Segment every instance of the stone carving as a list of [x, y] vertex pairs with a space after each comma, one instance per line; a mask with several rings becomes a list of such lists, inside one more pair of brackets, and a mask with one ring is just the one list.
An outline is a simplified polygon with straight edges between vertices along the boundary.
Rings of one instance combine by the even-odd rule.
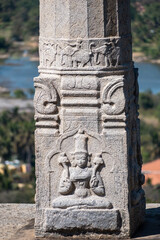
[[124, 80], [123, 78], [119, 78], [114, 82], [109, 83], [104, 89], [103, 91], [103, 95], [102, 99], [103, 103], [103, 112], [108, 115], [119, 115], [123, 113], [125, 109], [125, 104], [124, 87]]
[[95, 61], [97, 65], [101, 64], [99, 65], [105, 64], [106, 67], [111, 66], [110, 62], [109, 61], [110, 59], [108, 57], [108, 49], [111, 45], [111, 43], [106, 43], [108, 42], [104, 43], [105, 44], [95, 49], [94, 50]]
[[120, 61], [120, 47], [118, 46], [119, 42], [119, 39], [112, 39], [110, 42], [110, 40], [104, 43], [105, 44], [97, 48], [95, 48], [93, 52], [94, 52], [95, 56], [95, 61], [97, 65], [105, 65], [107, 67], [117, 67], [121, 64]]
[[66, 47], [64, 49], [63, 47], [61, 51], [60, 55], [61, 53], [61, 58], [60, 65], [64, 66], [63, 65], [70, 67], [74, 66], [73, 65], [73, 62], [72, 57], [74, 53], [78, 51], [79, 47], [79, 46], [81, 43], [81, 41], [77, 40], [77, 42], [73, 44], [68, 43]]
[[97, 79], [95, 77], [81, 76], [68, 76], [70, 77], [64, 76], [66, 77], [62, 77], [62, 89], [65, 90], [84, 90], [82, 91], [87, 90], [97, 90], [98, 86]]
[[121, 57], [120, 48], [119, 43], [120, 45], [120, 39], [108, 38], [100, 43], [95, 40], [91, 41], [92, 42], [81, 40], [83, 39], [78, 39], [74, 43], [73, 41], [69, 42], [64, 41], [60, 43], [59, 41], [44, 39], [40, 39], [40, 53], [41, 65], [48, 68], [53, 67], [59, 67], [76, 68], [93, 67], [91, 66], [98, 67], [117, 67], [121, 65]]
[[39, 78], [35, 82], [36, 91], [35, 95], [36, 125], [35, 137], [36, 155], [36, 175], [37, 179], [36, 192], [36, 216], [35, 229], [37, 238], [54, 237], [63, 235], [68, 236], [82, 235], [87, 233], [88, 238], [99, 238], [101, 233], [104, 239], [110, 235], [129, 239], [144, 220], [145, 199], [141, 186], [144, 180], [141, 170], [140, 140], [133, 131], [139, 132], [136, 122], [138, 118], [136, 108], [138, 96], [138, 91], [134, 89], [135, 84], [133, 69], [129, 11], [130, 0], [107, 0], [103, 1], [89, 0], [78, 1], [74, 0], [40, 0], [40, 55]]
[[121, 62], [120, 47], [118, 45], [119, 41], [118, 43], [118, 40], [114, 39], [111, 41], [111, 46], [107, 54], [108, 58], [109, 66], [113, 66], [118, 67], [120, 64], [121, 66]]
[[91, 158], [91, 154], [88, 153], [88, 146], [87, 142], [88, 138], [82, 130], [79, 130], [75, 137], [74, 136], [75, 142], [75, 152], [70, 154], [72, 154], [73, 158], [70, 162], [65, 152], [60, 153], [59, 159], [58, 159], [63, 168], [63, 172], [60, 180], [59, 189], [59, 193], [62, 195], [69, 195], [64, 197], [59, 197], [53, 200], [52, 206], [55, 207], [65, 208], [66, 207], [76, 207], [90, 208], [88, 207], [97, 208], [112, 208], [112, 204], [105, 198], [104, 199], [97, 196], [105, 196], [105, 190], [104, 185], [102, 179], [100, 175], [100, 170], [104, 164], [101, 153], [96, 153], [93, 162], [93, 167], [90, 162]]
[[35, 78], [35, 82], [34, 85], [36, 89], [34, 99], [35, 109], [37, 113], [42, 114], [55, 114], [57, 111], [57, 105], [56, 107], [57, 99], [57, 93], [52, 83], [50, 82], [44, 83], [44, 82], [42, 83], [40, 79]]
[[78, 50], [72, 55], [73, 67], [84, 67], [89, 63], [91, 67], [92, 65], [92, 63], [91, 58], [93, 57], [93, 53], [92, 48], [94, 45], [94, 43], [90, 43], [89, 47], [89, 51], [87, 50], [82, 49], [82, 47], [80, 44]]
[[44, 43], [43, 48], [43, 65], [47, 67], [53, 67], [55, 65], [57, 52], [58, 44], [56, 44], [48, 42], [49, 43]]

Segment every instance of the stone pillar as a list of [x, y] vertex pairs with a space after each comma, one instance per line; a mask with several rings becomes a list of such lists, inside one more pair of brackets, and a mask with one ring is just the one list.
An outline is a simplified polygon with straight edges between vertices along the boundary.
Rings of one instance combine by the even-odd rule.
[[37, 237], [62, 235], [91, 234], [90, 238], [99, 234], [106, 234], [130, 237], [144, 220], [145, 204], [144, 192], [141, 187], [144, 181], [144, 177], [141, 173], [142, 162], [140, 148], [138, 109], [138, 95], [137, 70], [133, 67], [132, 57], [131, 34], [129, 8], [130, 0], [40, 0], [40, 37], [39, 41], [40, 55], [39, 77], [34, 79], [36, 91], [35, 96], [35, 109], [36, 131], [35, 135], [36, 149], [36, 176], [37, 180], [36, 203], [37, 208], [35, 228]]

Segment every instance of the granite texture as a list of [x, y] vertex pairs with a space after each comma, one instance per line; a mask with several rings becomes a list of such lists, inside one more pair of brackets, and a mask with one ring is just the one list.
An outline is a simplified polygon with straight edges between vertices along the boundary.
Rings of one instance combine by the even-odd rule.
[[[35, 137], [36, 159], [36, 177], [37, 181], [36, 188], [36, 212], [35, 231], [37, 237], [52, 235], [58, 231], [62, 234], [69, 228], [72, 235], [75, 229], [81, 234], [88, 229], [95, 234], [106, 233], [123, 237], [130, 237], [144, 221], [145, 205], [145, 196], [142, 186], [144, 182], [144, 176], [141, 172], [142, 162], [140, 147], [140, 134], [138, 114], [138, 72], [134, 68], [132, 60], [132, 47], [130, 21], [130, 0], [80, 0], [40, 0], [40, 27], [39, 50], [40, 61], [39, 70], [39, 76], [34, 79], [35, 91], [34, 101], [36, 126]], [[105, 213], [101, 223], [98, 216], [100, 212]], [[55, 219], [64, 220], [55, 224]], [[114, 230], [109, 224], [112, 219]], [[98, 215], [95, 219], [96, 210]], [[83, 226], [81, 219], [85, 222]]]
[[[19, 239], [15, 236], [17, 236], [17, 232], [21, 229], [22, 229], [28, 225], [33, 227], [35, 215], [35, 205], [33, 204], [0, 204], [0, 240], [13, 240]], [[32, 230], [32, 234], [31, 235], [33, 239], [34, 235], [33, 231]], [[29, 240], [29, 238], [27, 239], [27, 238], [22, 240]], [[28, 229], [29, 230], [28, 233], [29, 235], [30, 230]]]
[[[102, 235], [95, 236], [94, 234], [90, 235], [80, 235], [79, 237], [74, 235], [73, 237], [69, 236], [61, 236], [55, 235], [54, 238], [45, 238], [41, 239], [39, 238], [35, 238], [34, 224], [35, 212], [35, 204], [0, 204], [0, 240], [38, 240], [57, 239], [55, 240], [62, 239], [70, 240], [72, 239], [76, 240], [91, 239], [97, 240], [98, 239], [104, 240], [107, 239], [111, 239], [106, 236]], [[144, 239], [145, 240], [156, 240], [160, 239], [160, 204], [146, 204], [146, 218], [144, 223], [140, 229], [137, 232], [132, 239], [140, 240]], [[116, 235], [113, 239], [117, 239]]]

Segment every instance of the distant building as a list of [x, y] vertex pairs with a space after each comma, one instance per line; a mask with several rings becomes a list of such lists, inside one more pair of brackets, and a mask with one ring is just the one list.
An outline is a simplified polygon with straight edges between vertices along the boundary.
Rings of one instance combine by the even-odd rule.
[[157, 159], [157, 160], [144, 164], [143, 163], [142, 170], [143, 174], [145, 174], [145, 180], [146, 178], [145, 182], [147, 182], [148, 179], [152, 179], [151, 180], [152, 185], [155, 185], [160, 184], [160, 159]]
[[6, 165], [8, 169], [8, 170], [14, 172], [21, 172], [25, 174], [26, 173], [30, 173], [31, 171], [31, 165], [27, 163], [28, 164], [22, 163], [20, 162], [22, 161], [15, 159], [17, 160], [9, 161], [7, 160], [3, 163], [0, 162], [0, 173], [3, 174], [4, 174], [4, 169]]

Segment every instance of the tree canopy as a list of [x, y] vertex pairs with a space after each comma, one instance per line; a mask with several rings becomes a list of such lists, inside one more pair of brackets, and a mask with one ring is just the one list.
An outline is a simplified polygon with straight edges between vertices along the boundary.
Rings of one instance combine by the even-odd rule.
[[11, 37], [15, 40], [24, 40], [27, 36], [31, 36], [38, 35], [39, 16], [39, 12], [38, 8], [39, 2], [38, 0], [0, 0], [0, 29], [8, 28], [10, 32]]

